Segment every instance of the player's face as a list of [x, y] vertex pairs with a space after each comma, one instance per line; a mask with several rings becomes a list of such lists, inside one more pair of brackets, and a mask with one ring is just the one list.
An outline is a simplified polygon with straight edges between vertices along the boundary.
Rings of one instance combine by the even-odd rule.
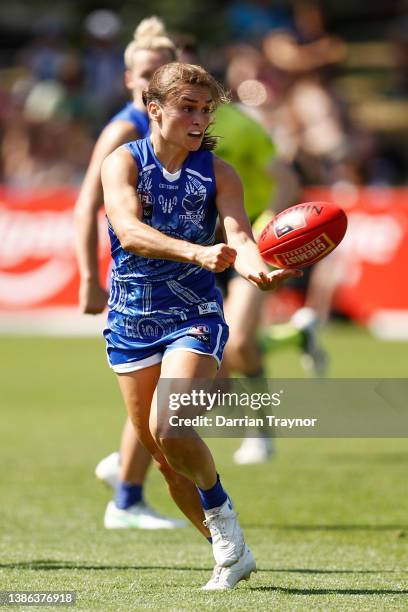
[[147, 88], [151, 78], [156, 69], [170, 61], [171, 57], [169, 52], [165, 50], [137, 50], [133, 55], [133, 66], [125, 72], [125, 81], [127, 88], [131, 90], [134, 97], [141, 96], [142, 91]]
[[195, 151], [200, 148], [205, 132], [209, 125], [212, 118], [213, 104], [210, 89], [204, 86], [195, 86], [185, 85], [179, 92], [176, 98], [172, 98], [164, 103], [161, 108], [160, 119], [160, 129], [162, 137], [170, 143], [190, 151]]

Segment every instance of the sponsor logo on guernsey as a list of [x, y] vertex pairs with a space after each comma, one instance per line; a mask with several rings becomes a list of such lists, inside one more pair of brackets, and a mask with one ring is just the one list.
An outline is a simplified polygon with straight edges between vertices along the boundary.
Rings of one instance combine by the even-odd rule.
[[212, 314], [213, 313], [218, 313], [218, 305], [216, 301], [211, 301], [213, 302], [206, 302], [198, 305], [198, 310], [200, 315]]
[[188, 330], [187, 335], [195, 338], [205, 344], [210, 344], [210, 337], [211, 331], [209, 326], [199, 324], [192, 327]]
[[154, 198], [151, 193], [152, 185], [152, 181], [151, 172], [154, 166], [148, 166], [143, 169], [140, 177], [138, 185], [137, 190], [142, 206], [142, 215], [144, 220], [151, 220], [153, 213]]
[[142, 206], [142, 216], [144, 220], [148, 220], [152, 219], [153, 211], [154, 198], [153, 197], [150, 193], [143, 192], [139, 192], [139, 196]]
[[287, 252], [274, 255], [275, 261], [279, 267], [284, 267], [288, 265], [296, 265], [308, 263], [312, 263], [317, 260], [325, 256], [335, 248], [335, 243], [324, 233], [322, 233], [307, 244]]
[[163, 189], [172, 190], [177, 190], [179, 189], [179, 185], [175, 185], [164, 183], [160, 183], [159, 186], [159, 188]]
[[282, 237], [291, 232], [301, 228], [306, 227], [306, 223], [305, 212], [302, 208], [298, 208], [287, 212], [278, 217], [278, 218], [274, 223], [274, 230], [275, 234], [278, 239]]
[[201, 223], [203, 220], [205, 215], [204, 210], [205, 199], [207, 194], [207, 189], [199, 179], [199, 178], [191, 173], [188, 173], [185, 188], [185, 195], [182, 201], [182, 206], [186, 212], [179, 215], [180, 220], [190, 221], [202, 229]]

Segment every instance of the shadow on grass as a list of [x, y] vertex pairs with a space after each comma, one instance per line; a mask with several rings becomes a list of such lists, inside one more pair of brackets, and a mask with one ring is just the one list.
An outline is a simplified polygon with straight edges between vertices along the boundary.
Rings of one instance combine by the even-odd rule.
[[267, 592], [274, 592], [292, 595], [356, 595], [397, 595], [408, 594], [408, 590], [386, 589], [338, 589], [334, 588], [320, 589], [303, 589], [268, 586], [262, 586], [258, 587], [250, 587], [250, 591]]
[[362, 524], [350, 525], [314, 525], [292, 524], [285, 525], [273, 524], [253, 524], [244, 522], [243, 525], [244, 528], [249, 528], [261, 530], [264, 529], [273, 529], [289, 531], [291, 530], [298, 531], [385, 531], [408, 532], [408, 525], [387, 524], [379, 525], [366, 525]]
[[61, 570], [71, 569], [78, 570], [146, 570], [150, 571], [161, 570], [190, 571], [212, 571], [213, 567], [185, 567], [170, 565], [165, 566], [121, 565], [116, 565], [112, 564], [108, 565], [99, 564], [101, 565], [79, 563], [68, 561], [61, 561], [49, 559], [41, 559], [37, 560], [5, 563], [0, 563], [0, 569], [23, 569], [40, 571]]
[[[164, 570], [187, 571], [211, 571], [213, 567], [191, 567], [168, 565], [163, 566], [151, 565], [122, 565], [86, 564], [78, 562], [49, 559], [37, 559], [39, 560], [4, 563], [0, 563], [0, 569], [23, 569], [40, 571], [61, 570], [71, 569], [78, 570], [136, 570], [159, 571]], [[259, 568], [258, 573], [288, 573], [311, 574], [395, 574], [408, 573], [408, 570], [372, 570], [368, 569], [354, 570], [306, 568]], [[278, 589], [278, 587], [258, 587], [261, 589]], [[406, 591], [397, 591], [400, 592], [408, 592]]]
[[258, 568], [258, 573], [268, 572], [275, 573], [289, 573], [312, 574], [399, 574], [408, 573], [408, 570], [388, 570], [384, 569], [378, 570], [352, 569], [348, 570], [338, 569], [328, 569], [306, 568]]

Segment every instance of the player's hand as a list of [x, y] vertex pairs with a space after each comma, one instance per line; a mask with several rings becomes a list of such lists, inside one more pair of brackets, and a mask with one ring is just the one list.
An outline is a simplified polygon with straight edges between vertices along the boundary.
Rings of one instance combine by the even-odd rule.
[[262, 272], [255, 274], [249, 274], [247, 279], [259, 288], [260, 290], [265, 291], [273, 290], [277, 288], [285, 281], [291, 278], [301, 277], [304, 273], [300, 270], [294, 269], [278, 269], [268, 273]]
[[238, 252], [224, 243], [220, 243], [209, 247], [202, 247], [199, 252], [197, 258], [199, 265], [208, 270], [217, 273], [223, 271], [234, 264]]
[[106, 290], [102, 288], [99, 284], [93, 281], [81, 281], [79, 293], [79, 307], [81, 312], [87, 314], [98, 314], [103, 312], [107, 304], [108, 298], [108, 294]]

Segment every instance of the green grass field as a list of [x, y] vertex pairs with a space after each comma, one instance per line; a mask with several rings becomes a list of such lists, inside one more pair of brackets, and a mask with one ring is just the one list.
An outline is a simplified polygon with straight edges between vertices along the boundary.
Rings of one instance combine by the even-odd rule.
[[[105, 531], [102, 525], [103, 512], [110, 495], [93, 477], [94, 466], [101, 457], [115, 449], [125, 413], [114, 378], [106, 366], [103, 343], [100, 339], [0, 338], [3, 361], [1, 372], [0, 517], [0, 590], [77, 590], [77, 610], [252, 610], [408, 610], [408, 443], [406, 439], [347, 440], [279, 439], [276, 457], [267, 464], [237, 468], [230, 457], [239, 440], [211, 440], [221, 475], [238, 508], [248, 542], [256, 555], [259, 572], [232, 592], [207, 594], [199, 590], [211, 573], [213, 562], [210, 547], [192, 528], [175, 532]], [[338, 324], [325, 331], [325, 341], [332, 354], [331, 376], [346, 377], [407, 377], [408, 343], [380, 343], [360, 329]], [[269, 372], [280, 377], [302, 376], [294, 348], [268, 356]], [[151, 471], [146, 496], [160, 510], [178, 516], [158, 474]]]

